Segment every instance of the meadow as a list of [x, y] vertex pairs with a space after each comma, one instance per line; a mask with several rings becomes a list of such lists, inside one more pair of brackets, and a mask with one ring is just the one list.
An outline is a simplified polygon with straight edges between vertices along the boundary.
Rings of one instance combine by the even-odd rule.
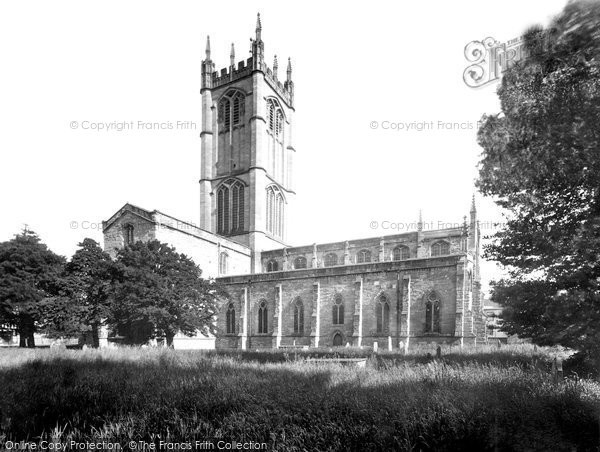
[[419, 349], [406, 355], [386, 351], [375, 355], [365, 350], [343, 349], [344, 357], [369, 357], [365, 369], [328, 363], [313, 363], [308, 358], [336, 355], [329, 350], [244, 352], [207, 352], [144, 348], [125, 348], [94, 350], [0, 349], [0, 446], [8, 440], [51, 441], [61, 442], [109, 440], [125, 444], [132, 440], [157, 441], [202, 441], [220, 439], [228, 441], [268, 443], [268, 450], [288, 451], [387, 450], [411, 451], [485, 450], [599, 450], [600, 383], [594, 378], [583, 378], [567, 371], [565, 381], [554, 385], [549, 371], [552, 358], [564, 352], [525, 345], [444, 350], [443, 358], [435, 359]]

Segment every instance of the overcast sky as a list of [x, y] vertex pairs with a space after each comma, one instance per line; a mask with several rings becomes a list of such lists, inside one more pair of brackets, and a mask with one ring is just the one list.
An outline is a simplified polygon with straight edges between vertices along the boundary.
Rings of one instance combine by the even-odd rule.
[[[8, 240], [27, 223], [55, 252], [69, 257], [85, 236], [102, 242], [101, 224], [127, 201], [150, 210], [156, 209], [192, 223], [199, 224], [200, 106], [200, 66], [207, 34], [211, 35], [212, 57], [218, 69], [228, 66], [231, 42], [236, 43], [236, 60], [247, 59], [257, 11], [261, 13], [266, 56], [269, 66], [277, 53], [282, 75], [288, 55], [292, 58], [296, 105], [295, 130], [297, 203], [288, 225], [288, 242], [293, 245], [387, 235], [416, 221], [420, 208], [425, 221], [434, 227], [462, 222], [469, 209], [480, 151], [475, 139], [477, 122], [482, 114], [499, 112], [495, 83], [475, 90], [463, 84], [463, 72], [468, 64], [463, 54], [466, 43], [490, 36], [502, 42], [519, 37], [528, 26], [546, 23], [565, 6], [565, 0], [362, 2], [203, 2], [193, 1], [159, 2], [146, 0], [123, 2], [39, 1], [3, 2], [0, 6], [0, 93], [1, 205], [0, 240]], [[502, 219], [492, 201], [476, 197], [484, 234], [490, 232], [489, 223]], [[109, 131], [82, 130], [83, 122], [135, 122], [133, 130]], [[434, 123], [422, 131], [383, 129], [385, 123]], [[137, 122], [172, 122], [172, 130], [143, 130]], [[177, 129], [177, 121], [195, 123], [197, 129]], [[463, 123], [462, 130], [446, 123]], [[492, 274], [493, 266], [488, 263], [486, 276]]]

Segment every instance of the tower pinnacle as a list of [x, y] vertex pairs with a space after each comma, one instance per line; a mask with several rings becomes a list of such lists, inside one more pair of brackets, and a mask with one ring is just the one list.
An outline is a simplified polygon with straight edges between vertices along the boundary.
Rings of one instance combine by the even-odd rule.
[[[293, 172], [292, 157], [295, 153], [291, 134], [294, 112], [292, 83], [285, 82], [284, 74], [276, 81], [280, 54], [266, 65], [264, 47], [261, 37], [261, 16], [256, 14], [256, 36], [249, 29], [251, 40], [251, 54], [249, 58], [240, 58], [239, 41], [237, 50], [231, 38], [228, 42], [230, 49], [230, 61], [215, 69], [215, 64], [202, 56], [202, 80], [200, 92], [202, 96], [202, 113], [200, 161], [200, 224], [202, 229], [234, 241], [256, 251], [285, 247], [286, 217], [288, 210], [283, 207], [295, 194], [291, 176]], [[271, 153], [266, 143], [274, 135], [268, 127], [252, 126], [260, 123], [266, 111], [272, 111], [273, 126], [277, 131], [278, 152]], [[262, 261], [257, 255], [249, 260], [252, 271], [261, 271]], [[210, 40], [203, 35], [206, 40], [207, 58], [210, 58]], [[271, 163], [264, 168], [257, 164], [267, 161]]]
[[287, 73], [287, 81], [289, 82], [291, 81], [292, 71], [291, 58], [288, 58]]
[[252, 45], [251, 50], [253, 62], [253, 69], [258, 70], [264, 71], [264, 44], [261, 38], [261, 33], [262, 27], [260, 17], [260, 13], [257, 14], [256, 32], [256, 36], [254, 40], [252, 40]]
[[260, 13], [257, 13], [256, 32], [256, 39], [257, 41], [261, 41], [261, 35], [262, 27], [260, 17]]
[[206, 60], [210, 62], [211, 56], [210, 41], [210, 37], [211, 36], [207, 35], [206, 48], [205, 52], [206, 54]]
[[275, 79], [277, 79], [278, 75], [278, 64], [277, 55], [274, 56], [273, 70], [273, 74]]
[[214, 64], [211, 59], [210, 36], [207, 35], [206, 41], [205, 58], [201, 63], [202, 71], [202, 78], [201, 83], [202, 89], [207, 88], [212, 88], [212, 75], [214, 71]]

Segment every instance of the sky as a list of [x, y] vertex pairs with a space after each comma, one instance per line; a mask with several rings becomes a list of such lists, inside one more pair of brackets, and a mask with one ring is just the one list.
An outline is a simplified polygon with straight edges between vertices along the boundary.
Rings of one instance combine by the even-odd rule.
[[[270, 66], [277, 54], [282, 75], [288, 57], [292, 58], [296, 111], [294, 128], [296, 203], [288, 218], [288, 244], [297, 245], [379, 236], [410, 230], [421, 208], [426, 227], [435, 228], [458, 224], [469, 211], [481, 150], [476, 141], [476, 124], [483, 114], [498, 114], [497, 82], [475, 89], [464, 84], [463, 73], [468, 64], [463, 51], [468, 42], [492, 37], [503, 43], [520, 36], [530, 25], [546, 24], [565, 7], [566, 0], [452, 1], [291, 2], [271, 1], [206, 2], [190, 1], [164, 2], [146, 0], [122, 2], [40, 1], [4, 2], [0, 3], [0, 60], [0, 183], [0, 241], [10, 239], [27, 223], [53, 251], [69, 257], [86, 236], [102, 242], [101, 224], [127, 202], [152, 210], [156, 209], [190, 223], [199, 224], [200, 126], [200, 69], [207, 34], [211, 37], [212, 58], [218, 68], [229, 66], [230, 44], [235, 43], [237, 61], [248, 58], [257, 12], [261, 12], [266, 59]], [[491, 199], [475, 194], [483, 235], [491, 233], [502, 215]], [[482, 268], [484, 284], [498, 273], [493, 262]], [[172, 123], [172, 129], [147, 128], [146, 123]], [[115, 130], [118, 122], [134, 123], [129, 130]], [[93, 129], [93, 124], [104, 124], [105, 130]]]

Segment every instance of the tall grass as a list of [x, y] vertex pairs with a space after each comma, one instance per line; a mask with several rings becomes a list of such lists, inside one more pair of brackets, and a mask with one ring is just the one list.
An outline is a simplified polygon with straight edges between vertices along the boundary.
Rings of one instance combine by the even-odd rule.
[[[448, 352], [441, 361], [415, 354], [407, 356], [387, 352], [370, 358], [366, 369], [312, 362], [303, 358], [332, 354], [328, 349], [303, 352], [191, 352], [160, 349], [48, 350], [0, 350], [0, 441], [51, 438], [65, 442], [107, 439], [123, 443], [134, 439], [205, 440], [218, 437], [226, 440], [266, 442], [273, 451], [335, 450], [596, 450], [598, 446], [598, 409], [600, 405], [600, 384], [591, 380], [571, 380], [553, 386], [547, 367], [552, 355], [542, 349], [508, 347]], [[345, 350], [346, 356], [361, 356], [361, 350]]]

